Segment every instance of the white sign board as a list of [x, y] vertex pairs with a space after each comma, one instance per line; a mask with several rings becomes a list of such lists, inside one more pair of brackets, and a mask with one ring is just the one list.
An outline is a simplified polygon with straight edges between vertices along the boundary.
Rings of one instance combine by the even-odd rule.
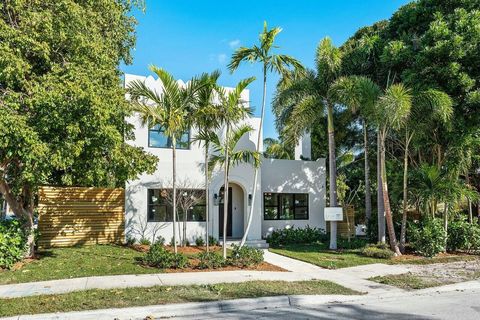
[[325, 221], [343, 221], [343, 208], [341, 207], [325, 207], [324, 214]]

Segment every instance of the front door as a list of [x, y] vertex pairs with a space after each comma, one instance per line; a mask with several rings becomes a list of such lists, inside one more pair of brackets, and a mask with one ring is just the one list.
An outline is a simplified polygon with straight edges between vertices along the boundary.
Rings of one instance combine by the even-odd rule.
[[[219, 237], [223, 237], [224, 215], [224, 189], [223, 186], [220, 190], [219, 216]], [[229, 187], [229, 197], [228, 206], [227, 211], [228, 209], [227, 220], [227, 237], [232, 237], [232, 189], [233, 188]]]

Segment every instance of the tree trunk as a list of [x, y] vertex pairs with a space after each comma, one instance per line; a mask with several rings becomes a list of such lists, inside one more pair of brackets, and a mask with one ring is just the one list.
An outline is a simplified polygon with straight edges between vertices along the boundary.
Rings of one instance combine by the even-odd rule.
[[397, 242], [394, 228], [392, 215], [390, 206], [388, 188], [386, 170], [385, 147], [386, 131], [387, 130], [383, 129], [381, 135], [381, 170], [383, 199], [385, 211], [385, 215], [387, 226], [391, 250], [394, 251], [397, 256], [401, 255]]
[[177, 214], [176, 193], [176, 141], [175, 137], [172, 137], [172, 187], [173, 197], [172, 201], [173, 205], [173, 231], [174, 253], [178, 253], [177, 245], [176, 230], [176, 218]]
[[206, 251], [209, 252], [209, 200], [209, 190], [208, 161], [209, 144], [206, 141], [205, 148], [205, 190], [206, 218], [206, 237], [205, 241], [206, 247]]
[[367, 228], [370, 224], [369, 222], [371, 218], [372, 208], [371, 200], [370, 179], [370, 169], [368, 157], [368, 129], [367, 124], [365, 120], [363, 120], [364, 134], [364, 163], [365, 185], [365, 211]]
[[444, 226], [445, 238], [445, 253], [447, 250], [447, 246], [448, 228], [448, 205], [449, 204], [445, 203], [443, 219]]
[[381, 171], [381, 144], [380, 133], [378, 130], [377, 135], [377, 210], [378, 232], [378, 242], [384, 243], [386, 242], [385, 213], [383, 198], [383, 191]]
[[[337, 183], [336, 160], [335, 139], [334, 134], [333, 111], [333, 106], [328, 103], [328, 113], [327, 117], [328, 125], [328, 134], [329, 156], [329, 187], [330, 207], [338, 207], [337, 198]], [[332, 251], [337, 249], [337, 221], [330, 221], [330, 245], [329, 247]]]
[[405, 252], [406, 234], [407, 215], [408, 205], [408, 170], [409, 144], [411, 139], [406, 129], [405, 151], [404, 152], [404, 161], [403, 184], [403, 202], [402, 219], [400, 239], [400, 249], [403, 254]]
[[225, 166], [224, 189], [224, 210], [223, 239], [223, 258], [226, 259], [227, 257], [227, 249], [226, 245], [227, 235], [227, 227], [228, 211], [229, 191], [228, 193], [229, 187], [229, 182], [228, 178], [229, 172], [229, 150], [228, 146], [229, 140], [228, 142], [229, 134], [229, 125], [226, 126], [225, 149]]
[[[258, 169], [260, 168], [255, 167], [254, 170], [253, 188], [252, 195], [252, 199], [249, 212], [247, 225], [244, 232], [240, 245], [240, 248], [244, 246], [253, 220], [253, 216], [254, 212], [256, 195], [257, 191], [258, 175]], [[263, 124], [266, 105], [267, 76], [267, 67], [264, 63], [263, 72], [263, 88], [262, 103], [262, 107], [259, 128], [257, 138], [256, 152], [260, 152], [260, 148], [263, 128]]]
[[[468, 210], [469, 222], [470, 223], [472, 224], [473, 222], [473, 214], [472, 201], [469, 199], [467, 199]], [[470, 178], [468, 172], [466, 174], [466, 183], [468, 186], [469, 187], [470, 182]]]
[[183, 244], [184, 248], [187, 244], [187, 218], [188, 212], [187, 210], [182, 210], [183, 212], [183, 227]]

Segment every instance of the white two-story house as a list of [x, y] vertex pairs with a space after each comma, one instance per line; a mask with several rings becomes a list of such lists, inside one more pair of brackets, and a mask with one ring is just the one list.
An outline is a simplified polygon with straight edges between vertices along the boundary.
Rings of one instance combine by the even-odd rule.
[[[250, 164], [243, 164], [232, 168], [230, 174], [227, 228], [227, 237], [233, 240], [242, 238], [247, 225], [250, 206], [254, 203], [253, 220], [247, 239], [252, 244], [260, 244], [269, 233], [278, 228], [311, 226], [325, 229], [324, 213], [325, 203], [325, 160], [307, 161], [299, 159], [311, 158], [310, 137], [305, 137], [295, 149], [295, 160], [263, 159], [260, 170], [255, 201], [252, 200], [254, 169]], [[151, 128], [142, 125], [138, 116], [134, 115], [127, 120], [134, 126], [135, 140], [128, 142], [141, 147], [160, 158], [155, 173], [141, 175], [137, 180], [129, 181], [126, 185], [126, 233], [128, 237], [151, 239], [160, 235], [169, 242], [173, 235], [171, 205], [161, 199], [162, 190], [171, 186], [172, 176], [172, 161], [171, 142], [158, 125]], [[204, 201], [191, 207], [187, 217], [186, 227], [188, 240], [192, 243], [198, 237], [204, 237], [207, 223], [210, 235], [221, 240], [223, 235], [223, 191], [224, 171], [216, 167], [211, 177], [209, 187], [209, 221], [206, 221], [206, 209]], [[182, 183], [187, 187], [204, 188], [204, 150], [198, 143], [192, 142], [196, 132], [192, 129], [183, 135], [177, 146], [177, 187], [182, 188]], [[260, 118], [249, 118], [244, 121], [255, 129], [240, 140], [238, 148], [255, 150]], [[125, 85], [135, 80], [145, 81], [147, 85], [161, 93], [161, 82], [150, 76], [146, 77], [126, 74]], [[249, 90], [244, 90], [242, 99], [249, 102]], [[179, 222], [179, 230], [183, 230], [182, 222]]]

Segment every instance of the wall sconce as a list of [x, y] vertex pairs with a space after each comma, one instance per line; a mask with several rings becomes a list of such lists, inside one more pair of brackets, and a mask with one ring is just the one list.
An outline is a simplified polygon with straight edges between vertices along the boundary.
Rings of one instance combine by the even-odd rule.
[[219, 204], [219, 199], [218, 194], [215, 193], [213, 197], [213, 204], [216, 206], [220, 205]]
[[252, 204], [252, 194], [249, 194], [248, 197], [248, 205], [251, 206]]

